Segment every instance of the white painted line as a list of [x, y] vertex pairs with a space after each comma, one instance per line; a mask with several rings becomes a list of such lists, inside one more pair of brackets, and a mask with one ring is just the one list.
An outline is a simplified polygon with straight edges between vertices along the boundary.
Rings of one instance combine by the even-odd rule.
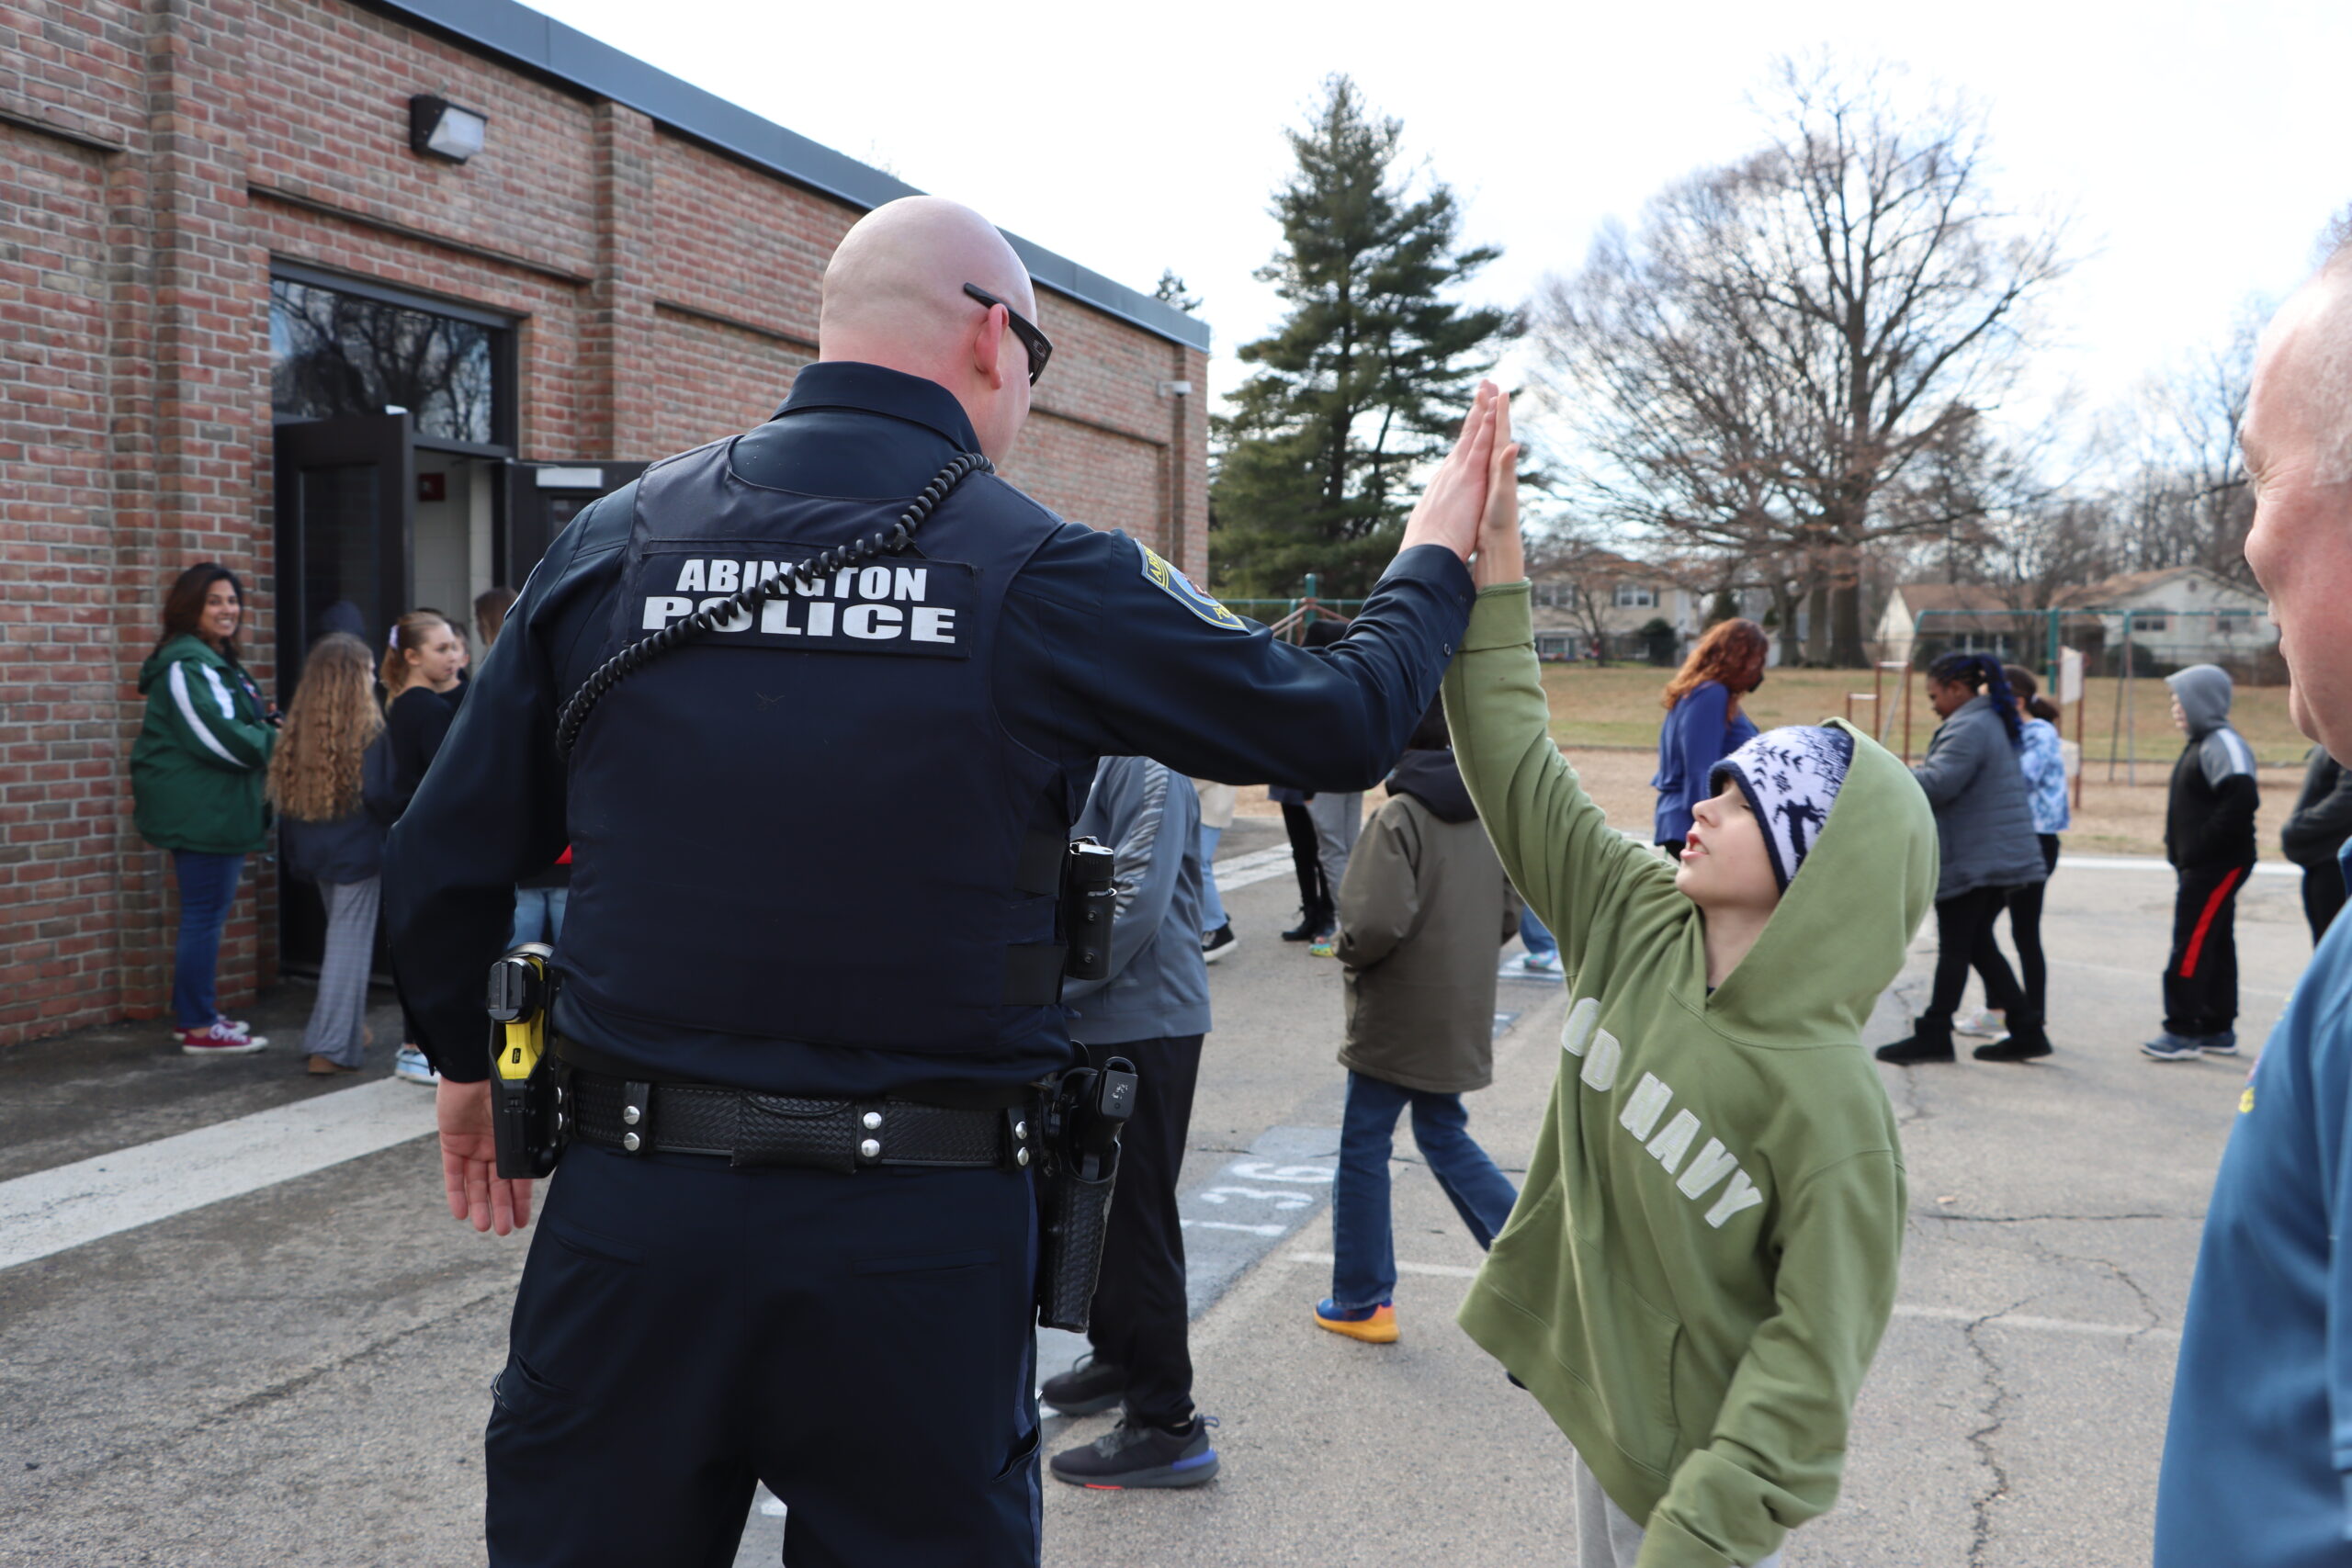
[[[2078, 856], [2062, 851], [2058, 870], [2075, 869], [2096, 871], [2147, 871], [2171, 873], [2174, 869], [2165, 859], [2152, 856]], [[2287, 863], [2259, 861], [2253, 869], [2256, 875], [2300, 876], [2301, 868]]]
[[1281, 1224], [1258, 1224], [1185, 1218], [1180, 1218], [1180, 1227], [1186, 1230], [1205, 1230], [1233, 1232], [1269, 1237], [1278, 1237], [1285, 1234], [1290, 1227]]
[[[2012, 1313], [1993, 1314], [1947, 1307], [1898, 1303], [1893, 1310], [1895, 1316], [1928, 1320], [2045, 1332], [2173, 1341], [2178, 1338], [2177, 1330], [2100, 1323]], [[1470, 1267], [1399, 1261], [1395, 1265], [1399, 1275], [1419, 1275], [1462, 1279], [1475, 1279], [1480, 1270]], [[1296, 1251], [1284, 1254], [1285, 1261], [1301, 1266], [1329, 1266], [1336, 1260], [1329, 1252]]]
[[0, 1183], [0, 1270], [296, 1178], [430, 1134], [435, 1128], [433, 1094], [388, 1077]]
[[1219, 861], [1215, 863], [1216, 882], [1221, 895], [1287, 874], [1292, 868], [1292, 852], [1287, 843]]
[[1893, 1310], [1895, 1316], [1920, 1319], [2057, 1333], [2171, 1341], [2178, 1338], [2178, 1331], [2143, 1325], [2116, 1325], [2012, 1313], [1987, 1314], [1958, 1308], [1897, 1303]]
[[[1400, 1261], [1395, 1265], [1399, 1274], [1465, 1279], [1475, 1278], [1480, 1270], [1472, 1267], [1407, 1262]], [[1331, 1253], [1301, 1251], [1285, 1255], [1288, 1262], [1302, 1265], [1329, 1266], [1337, 1261]]]

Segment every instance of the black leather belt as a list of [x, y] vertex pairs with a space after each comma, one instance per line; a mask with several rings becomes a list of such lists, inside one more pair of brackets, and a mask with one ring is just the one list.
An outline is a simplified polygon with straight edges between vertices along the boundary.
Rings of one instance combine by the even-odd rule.
[[725, 1156], [736, 1167], [785, 1166], [850, 1172], [865, 1167], [1021, 1168], [1035, 1158], [1035, 1114], [1027, 1106], [993, 1110], [951, 1108], [892, 1099], [856, 1100], [809, 1099], [698, 1084], [645, 1082], [573, 1068], [570, 1073], [564, 1106], [572, 1137], [634, 1155], [659, 1152]]

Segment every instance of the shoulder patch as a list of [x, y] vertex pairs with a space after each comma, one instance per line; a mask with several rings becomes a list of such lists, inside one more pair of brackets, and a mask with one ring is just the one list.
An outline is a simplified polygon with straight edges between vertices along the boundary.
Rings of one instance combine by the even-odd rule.
[[1138, 543], [1143, 577], [1199, 618], [1212, 625], [1233, 630], [1247, 629], [1242, 619], [1190, 581], [1185, 576], [1150, 548]]

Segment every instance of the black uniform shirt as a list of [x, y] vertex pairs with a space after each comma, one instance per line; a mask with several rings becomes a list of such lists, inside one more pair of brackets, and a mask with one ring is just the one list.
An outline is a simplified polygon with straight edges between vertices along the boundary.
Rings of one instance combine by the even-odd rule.
[[[1309, 652], [1221, 610], [1126, 536], [1065, 523], [1014, 581], [1007, 595], [995, 673], [996, 709], [1011, 736], [1070, 772], [1080, 796], [1102, 754], [1150, 755], [1182, 774], [1335, 790], [1365, 790], [1385, 774], [1427, 705], [1466, 623], [1475, 591], [1464, 564], [1443, 547], [1419, 547], [1396, 558], [1341, 645]], [[386, 851], [386, 908], [395, 964], [424, 1047], [452, 1081], [477, 1081], [488, 1074], [483, 978], [511, 927], [513, 885], [551, 863], [567, 844], [565, 770], [552, 744], [557, 713], [601, 660], [635, 504], [630, 485], [584, 509], [552, 542], [475, 676], [453, 730]], [[832, 361], [804, 367], [777, 417], [737, 442], [732, 463], [746, 480], [804, 493], [881, 499], [912, 494], [957, 453], [979, 450], [963, 407], [936, 383], [870, 365]], [[823, 1096], [913, 1095], [939, 1082], [940, 1058], [776, 1039], [752, 1089]], [[666, 1079], [696, 1079], [696, 1060], [743, 1061], [742, 1041], [697, 1042], [695, 1032], [607, 1013], [566, 996], [554, 1022], [607, 1066]], [[1066, 1038], [956, 1062], [957, 1081], [985, 1087], [1023, 1084], [1072, 1060]], [[910, 985], [922, 983], [921, 897], [908, 898], [906, 928], [873, 934], [905, 950]], [[693, 909], [647, 908], [646, 919], [692, 919]]]

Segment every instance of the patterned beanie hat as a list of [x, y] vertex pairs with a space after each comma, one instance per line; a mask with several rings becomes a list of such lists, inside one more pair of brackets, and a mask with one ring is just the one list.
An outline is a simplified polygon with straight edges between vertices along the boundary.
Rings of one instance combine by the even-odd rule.
[[1780, 889], [1784, 893], [1823, 829], [1852, 762], [1853, 737], [1833, 727], [1781, 727], [1752, 739], [1710, 770], [1710, 789], [1718, 792], [1726, 774], [1736, 782], [1761, 828]]

